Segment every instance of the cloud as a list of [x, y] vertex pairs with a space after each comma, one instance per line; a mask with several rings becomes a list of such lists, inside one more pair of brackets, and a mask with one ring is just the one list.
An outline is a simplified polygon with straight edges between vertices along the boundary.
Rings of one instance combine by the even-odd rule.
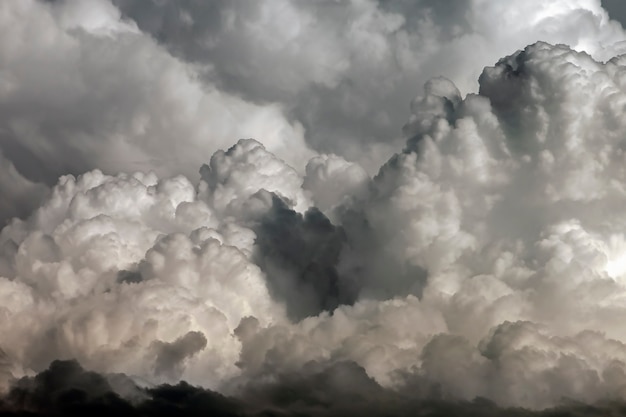
[[287, 303], [287, 311], [291, 317], [298, 319], [319, 314], [324, 311], [331, 311], [341, 304], [351, 304], [357, 299], [359, 282], [352, 282], [340, 276], [337, 267], [342, 250], [347, 242], [343, 229], [335, 226], [317, 208], [311, 208], [303, 215], [292, 210], [278, 197], [272, 195], [272, 206], [253, 229], [257, 235], [255, 241], [257, 252], [256, 263], [265, 271], [270, 289], [281, 299]]
[[221, 234], [220, 223], [209, 206], [200, 200], [193, 186], [183, 176], [160, 180], [153, 174], [107, 176], [96, 170], [76, 178], [68, 176], [62, 178], [47, 201], [26, 221], [15, 220], [2, 231], [3, 258], [2, 289], [3, 333], [14, 335], [2, 343], [9, 358], [26, 369], [41, 369], [54, 359], [73, 357], [95, 369], [124, 372], [159, 379], [177, 378], [182, 375], [193, 381], [190, 372], [203, 380], [208, 365], [217, 374], [236, 372], [238, 341], [230, 334], [244, 316], [255, 315], [265, 324], [283, 317], [282, 306], [271, 301], [262, 271], [249, 260], [245, 253], [227, 243], [233, 233], [228, 225]]
[[11, 196], [0, 201], [0, 218], [5, 224], [10, 219], [14, 217], [22, 216], [33, 211], [41, 202], [48, 190], [44, 184], [29, 180], [19, 173], [16, 169], [13, 163], [9, 160], [0, 152], [0, 188], [5, 196]]
[[432, 77], [444, 76], [454, 81], [464, 94], [477, 91], [476, 81], [484, 66], [492, 63], [502, 56], [538, 40], [566, 44], [577, 50], [583, 50], [600, 59], [608, 59], [623, 50], [624, 33], [618, 22], [611, 21], [598, 0], [556, 0], [548, 3], [538, 0], [512, 4], [491, 0], [454, 1], [444, 4], [428, 0], [417, 1], [293, 2], [283, 0], [230, 2], [163, 1], [146, 3], [134, 0], [114, 0], [123, 15], [135, 21], [140, 30], [151, 34], [175, 56], [203, 66], [205, 79], [250, 100], [282, 103], [290, 117], [303, 124], [308, 145], [322, 153], [334, 153], [363, 165], [371, 175], [404, 142], [399, 129], [406, 119], [406, 105], [422, 85]]
[[461, 99], [451, 82], [439, 78], [427, 84], [423, 95], [412, 102], [414, 115], [404, 129], [408, 137], [407, 149], [393, 157], [372, 180], [366, 197], [348, 202], [341, 219], [351, 251], [343, 251], [338, 270], [344, 273], [362, 273], [360, 296], [353, 306], [340, 306], [331, 313], [308, 318], [293, 326], [247, 326], [243, 336], [242, 365], [252, 376], [282, 369], [295, 372], [308, 361], [355, 360], [381, 385], [397, 389], [409, 382], [424, 392], [435, 389], [447, 398], [486, 397], [510, 406], [549, 407], [565, 397], [593, 402], [601, 398], [621, 398], [624, 346], [619, 321], [623, 308], [621, 208], [624, 201], [621, 150], [624, 131], [618, 115], [622, 98], [620, 57], [603, 64], [568, 48], [538, 42], [484, 70], [479, 94]]
[[306, 174], [301, 187], [310, 193], [316, 206], [326, 214], [334, 218], [338, 214], [334, 211], [344, 206], [349, 206], [350, 200], [362, 198], [367, 195], [370, 178], [362, 166], [347, 161], [341, 157], [333, 154], [324, 154], [311, 158], [306, 167]]
[[0, 44], [0, 58], [3, 62], [0, 92], [0, 118], [1, 152], [27, 180], [51, 185], [63, 174], [78, 174], [96, 168], [112, 173], [151, 169], [165, 175], [182, 174], [195, 176], [197, 168], [217, 150], [229, 146], [236, 138], [256, 136], [273, 151], [285, 157], [297, 167], [303, 167], [311, 153], [303, 141], [302, 127], [285, 119], [279, 103], [255, 104], [218, 89], [215, 85], [199, 81], [196, 67], [173, 57], [131, 21], [122, 17], [118, 9], [106, 0], [43, 2], [30, 0], [16, 4], [3, 4], [0, 14], [3, 40]]
[[[432, 79], [411, 105], [412, 116], [404, 128], [408, 144], [371, 178], [358, 166], [333, 155], [314, 157], [303, 176], [255, 140], [242, 140], [226, 151], [217, 151], [202, 171], [197, 186], [184, 176], [163, 177], [153, 173], [106, 175], [99, 171], [61, 178], [42, 205], [26, 220], [13, 220], [2, 232], [2, 333], [13, 335], [1, 344], [14, 375], [42, 370], [53, 359], [74, 358], [100, 372], [123, 372], [141, 380], [173, 383], [180, 379], [225, 391], [300, 372], [309, 363], [354, 363], [385, 390], [400, 392], [413, 386], [420, 401], [435, 394], [450, 401], [487, 397], [501, 405], [541, 408], [557, 405], [565, 396], [587, 402], [623, 397], [625, 352], [621, 331], [623, 282], [622, 179], [621, 57], [603, 64], [568, 47], [536, 43], [484, 70], [479, 93], [462, 98], [453, 83], [443, 78]], [[333, 221], [313, 205], [318, 200]]]
[[[481, 69], [505, 54], [540, 39], [553, 43], [564, 43], [606, 60], [622, 50], [623, 31], [617, 22], [610, 21], [598, 1], [586, 0], [523, 3], [505, 6], [496, 1], [456, 2], [444, 12], [436, 2], [395, 2], [377, 1], [303, 4], [274, 0], [263, 2], [140, 2], [132, 0], [30, 1], [3, 5], [2, 82], [0, 87], [1, 151], [27, 181], [53, 185], [59, 175], [78, 174], [97, 168], [109, 173], [154, 170], [162, 175], [183, 174], [193, 178], [196, 169], [214, 153], [240, 138], [254, 137], [300, 172], [314, 152], [333, 153], [360, 164], [371, 174], [405, 141], [398, 128], [406, 119], [406, 104], [429, 78], [442, 75], [454, 81], [464, 93], [475, 91]], [[28, 215], [32, 204], [5, 210], [4, 218]], [[7, 195], [20, 195], [8, 186], [2, 187]], [[33, 27], [41, 28], [36, 35], [29, 29]]]
[[267, 150], [262, 144], [252, 138], [239, 141], [225, 152], [220, 150], [213, 155], [209, 164], [203, 165], [200, 171], [202, 179], [201, 192], [204, 198], [223, 215], [236, 215], [247, 217], [254, 213], [246, 213], [246, 204], [252, 195], [261, 189], [271, 192], [276, 193], [290, 202], [298, 211], [302, 211], [310, 205], [307, 197], [301, 187], [303, 181], [301, 175], [292, 167]]
[[624, 294], [622, 188], [621, 57], [603, 64], [568, 47], [536, 43], [484, 69], [478, 93], [462, 98], [452, 81], [434, 78], [412, 103], [410, 120], [405, 124], [406, 148], [391, 158], [372, 179], [359, 166], [332, 155], [314, 157], [303, 175], [251, 138], [213, 155], [196, 185], [184, 176], [162, 177], [154, 173], [106, 175], [98, 170], [61, 178], [42, 205], [26, 220], [14, 220], [2, 230], [2, 333], [13, 335], [1, 343], [14, 376], [41, 371], [54, 359], [75, 358], [98, 372], [119, 372], [153, 383], [185, 381], [224, 391], [298, 373], [311, 362], [325, 365], [353, 362], [382, 389], [400, 392], [414, 386], [417, 399], [426, 400], [435, 393], [447, 402], [485, 397], [502, 405], [541, 408], [557, 405], [565, 397], [589, 402], [623, 397], [625, 351], [621, 332]]
[[[8, 392], [1, 406], [10, 411], [75, 413], [96, 407], [143, 413], [208, 412], [244, 415], [259, 413], [327, 415], [408, 413], [496, 415], [500, 414], [601, 413], [620, 408], [626, 394], [626, 341], [623, 335], [625, 252], [624, 87], [623, 29], [593, 0], [505, 3], [485, 0], [458, 3], [451, 14], [437, 2], [233, 2], [34, 1], [0, 4], [0, 59], [0, 163], [3, 213], [18, 214], [0, 232], [0, 382]], [[598, 406], [564, 405], [564, 398]], [[425, 86], [414, 98], [415, 83]]]
[[178, 378], [184, 369], [183, 361], [187, 358], [192, 356], [205, 348], [207, 344], [207, 340], [203, 333], [196, 331], [191, 331], [170, 343], [156, 341], [155, 346], [158, 352], [157, 354], [155, 374], [161, 374], [163, 373], [172, 375], [169, 377]]
[[210, 414], [216, 416], [246, 416], [269, 415], [292, 416], [335, 416], [348, 415], [377, 416], [400, 415], [435, 416], [459, 415], [486, 416], [597, 416], [619, 414], [624, 406], [623, 402], [615, 401], [588, 405], [572, 402], [543, 411], [499, 407], [483, 397], [472, 401], [448, 401], [440, 399], [417, 400], [403, 393], [386, 390], [370, 379], [359, 366], [348, 361], [329, 366], [311, 363], [300, 374], [282, 374], [274, 381], [247, 387], [237, 396], [224, 396], [218, 393], [182, 382], [175, 385], [163, 385], [147, 388], [133, 387], [136, 398], [119, 392], [113, 380], [129, 380], [125, 375], [104, 375], [84, 370], [78, 363], [70, 361], [54, 361], [48, 369], [33, 377], [21, 379], [0, 402], [0, 410], [6, 415], [46, 416], [51, 415], [99, 415], [152, 416], [178, 415], [197, 416]]

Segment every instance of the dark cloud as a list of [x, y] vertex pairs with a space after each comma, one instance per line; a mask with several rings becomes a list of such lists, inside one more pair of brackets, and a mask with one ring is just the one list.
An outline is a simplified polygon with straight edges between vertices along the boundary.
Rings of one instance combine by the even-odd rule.
[[133, 412], [133, 407], [128, 402], [112, 391], [111, 387], [106, 378], [97, 373], [86, 371], [75, 361], [53, 361], [49, 368], [33, 377], [26, 377], [17, 381], [3, 400], [0, 408], [4, 413], [13, 412], [19, 415], [37, 414], [48, 415], [79, 415], [83, 413], [98, 415], [107, 415], [107, 413], [116, 413], [125, 414]]
[[[76, 361], [54, 361], [48, 369], [33, 377], [21, 378], [0, 401], [0, 414], [10, 416], [82, 416], [86, 415], [101, 416], [199, 416], [203, 415], [228, 416], [240, 416], [238, 403], [214, 392], [194, 387], [182, 382], [176, 385], [164, 385], [147, 389], [141, 389], [135, 385], [134, 390], [143, 394], [141, 400], [124, 397], [114, 391], [106, 376], [84, 370]], [[117, 375], [118, 378], [129, 378]]]
[[347, 244], [346, 234], [341, 227], [333, 225], [325, 215], [313, 206], [303, 214], [294, 211], [278, 196], [272, 195], [272, 207], [260, 220], [254, 228], [256, 235], [255, 243], [258, 250], [257, 262], [266, 273], [270, 289], [277, 298], [286, 302], [289, 315], [296, 320], [319, 314], [324, 311], [331, 311], [341, 304], [353, 304], [357, 298], [359, 289], [357, 283], [340, 276], [337, 266], [343, 249]]
[[[405, 105], [412, 97], [415, 83], [402, 62], [405, 47], [398, 38], [405, 33], [403, 12], [426, 18], [429, 7], [389, 7], [379, 12], [377, 2], [364, 3], [364, 10], [347, 2], [263, 2], [248, 1], [234, 2], [222, 1], [206, 2], [186, 1], [142, 2], [134, 0], [115, 0], [116, 4], [125, 15], [137, 22], [140, 29], [151, 34], [172, 53], [182, 59], [203, 64], [205, 78], [224, 89], [254, 102], [279, 102], [284, 104], [287, 116], [305, 126], [308, 143], [317, 151], [347, 154], [352, 158], [363, 157], [382, 140], [400, 145], [402, 140], [398, 127], [402, 124], [406, 112]], [[368, 53], [360, 49], [359, 42], [372, 42]], [[412, 25], [419, 26], [420, 18], [410, 19]], [[345, 29], [354, 27], [353, 33], [346, 34]], [[382, 83], [373, 83], [371, 79], [381, 79]]]
[[[43, 200], [49, 194], [49, 189], [45, 184], [29, 180], [21, 173], [16, 168], [14, 163], [4, 155], [0, 148], [0, 189], [3, 194], [3, 198], [0, 198], [0, 226], [3, 226], [13, 218], [23, 218], [29, 215]], [[4, 141], [0, 138], [0, 143]]]
[[[505, 6], [499, 2], [447, 1], [367, 1], [363, 2], [209, 1], [74, 0], [28, 1], [2, 4], [4, 18], [0, 57], [4, 82], [0, 87], [0, 159], [2, 166], [0, 213], [1, 224], [13, 216], [26, 217], [61, 174], [79, 174], [98, 167], [106, 172], [155, 170], [163, 174], [195, 174], [195, 169], [215, 151], [242, 137], [256, 137], [272, 151], [301, 171], [314, 150], [336, 154], [361, 165], [371, 174], [405, 142], [400, 129], [407, 116], [406, 105], [429, 77], [443, 75], [453, 80], [463, 93], [477, 90], [476, 79], [483, 67], [505, 54], [540, 39], [554, 43], [566, 43], [606, 60], [621, 50], [615, 46], [623, 37], [622, 31], [608, 22], [598, 4], [555, 0], [552, 10], [539, 0]], [[25, 47], [13, 47], [28, 37]], [[30, 32], [31, 27], [40, 27], [37, 35]]]
[[196, 331], [191, 331], [170, 343], [162, 342], [155, 342], [156, 357], [155, 370], [157, 375], [165, 374], [171, 378], [176, 379], [180, 377], [184, 369], [184, 361], [206, 347], [207, 343], [207, 339], [203, 333]]
[[[471, 17], [472, 7], [471, 2], [464, 0], [452, 0], [444, 2], [436, 0], [379, 0], [378, 3], [382, 9], [397, 12], [404, 16], [415, 16], [426, 15], [430, 17], [437, 26], [441, 28], [442, 32], [440, 36], [444, 39], [451, 40], [457, 37], [468, 34], [473, 30], [472, 26]], [[414, 29], [419, 29], [420, 22], [419, 19], [407, 19], [406, 25]]]
[[112, 389], [106, 376], [84, 370], [76, 361], [54, 361], [48, 369], [33, 377], [26, 377], [16, 382], [9, 392], [0, 399], [0, 412], [2, 416], [125, 416], [181, 416], [189, 417], [200, 416], [233, 417], [289, 416], [334, 417], [357, 415], [365, 417], [425, 416], [432, 417], [501, 417], [601, 417], [626, 415], [626, 404], [619, 402], [607, 402], [591, 405], [567, 401], [560, 406], [542, 411], [533, 411], [520, 408], [501, 408], [489, 400], [478, 398], [472, 401], [447, 401], [439, 399], [419, 399], [409, 392], [399, 393], [384, 389], [369, 378], [362, 369], [350, 361], [326, 365], [311, 363], [298, 374], [278, 375], [273, 381], [253, 383], [243, 388], [237, 396], [227, 397], [215, 392], [181, 382], [175, 385], [162, 385], [150, 388], [133, 387], [144, 396], [140, 399], [130, 399]]

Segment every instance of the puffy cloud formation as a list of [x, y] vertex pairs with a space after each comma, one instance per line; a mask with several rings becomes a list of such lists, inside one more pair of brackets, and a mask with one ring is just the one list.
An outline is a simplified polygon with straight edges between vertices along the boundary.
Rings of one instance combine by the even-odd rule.
[[[499, 58], [538, 40], [566, 44], [605, 60], [622, 51], [624, 32], [618, 23], [610, 19], [598, 0], [566, 0], [506, 2], [495, 0], [447, 1], [391, 1], [377, 0], [302, 2], [279, 0], [252, 1], [26, 0], [5, 2], [0, 5], [0, 151], [17, 172], [5, 175], [16, 180], [0, 182], [0, 193], [20, 202], [13, 207], [0, 206], [0, 218], [26, 217], [60, 175], [78, 175], [96, 168], [108, 174], [153, 170], [163, 176], [183, 174], [194, 179], [197, 168], [219, 149], [224, 149], [240, 138], [254, 138], [301, 173], [314, 150], [324, 154], [334, 154], [360, 165], [371, 175], [405, 142], [399, 129], [407, 117], [406, 105], [429, 78], [442, 75], [456, 82], [463, 93], [475, 91], [479, 72]], [[31, 193], [18, 190], [12, 181], [39, 184]]]
[[255, 316], [267, 324], [283, 318], [282, 308], [270, 299], [264, 276], [243, 251], [227, 243], [241, 240], [236, 228], [228, 227], [207, 204], [200, 200], [194, 187], [184, 176], [160, 180], [153, 174], [106, 176], [97, 170], [78, 177], [64, 176], [54, 188], [51, 197], [26, 221], [15, 220], [2, 231], [1, 295], [2, 299], [2, 333], [12, 336], [3, 340], [2, 346], [8, 356], [18, 363], [37, 369], [57, 358], [75, 358], [93, 369], [121, 371], [168, 380], [182, 377], [207, 384], [204, 374], [212, 374], [215, 382], [234, 372], [240, 344], [232, 332], [244, 316]]
[[[409, 138], [406, 150], [392, 158], [371, 182], [369, 196], [347, 209], [344, 224], [350, 248], [344, 254], [345, 272], [365, 278], [361, 299], [352, 307], [341, 307], [332, 314], [308, 318], [296, 326], [278, 326], [243, 333], [251, 342], [244, 342], [243, 358], [251, 364], [247, 369], [263, 373], [282, 367], [293, 370], [308, 360], [354, 360], [384, 386], [415, 384], [423, 392], [436, 385], [449, 398], [485, 396], [503, 404], [545, 407], [567, 397], [590, 401], [607, 396], [621, 397], [623, 356], [623, 261], [624, 197], [623, 145], [626, 134], [620, 115], [624, 98], [622, 58], [616, 58], [604, 64], [566, 47], [538, 43], [504, 59], [482, 73], [480, 94], [461, 99], [454, 85], [440, 78], [426, 84], [424, 95], [413, 101], [413, 116], [404, 128]], [[271, 342], [286, 339], [284, 347]], [[375, 299], [394, 297], [381, 303]]]
[[[3, 2], [0, 6], [0, 24], [2, 31], [0, 45], [1, 76], [0, 87], [0, 149], [21, 175], [32, 181], [53, 185], [59, 175], [81, 173], [96, 168], [112, 173], [121, 171], [154, 170], [161, 174], [195, 175], [198, 167], [217, 150], [232, 145], [233, 139], [256, 136], [275, 153], [289, 159], [294, 166], [304, 165], [311, 154], [303, 140], [303, 130], [299, 123], [286, 120], [279, 103], [256, 104], [219, 89], [215, 85], [199, 81], [199, 68], [173, 57], [150, 37], [139, 30], [134, 22], [123, 18], [119, 10], [107, 0], [69, 0], [47, 2], [27, 0], [22, 2]], [[11, 187], [2, 188], [3, 193], [11, 193]]]
[[303, 386], [328, 377], [337, 387], [354, 383], [364, 390], [406, 396], [414, 401], [469, 401], [482, 396], [504, 406], [547, 408], [567, 398], [589, 403], [626, 397], [626, 344], [622, 324], [626, 269], [624, 144], [626, 126], [621, 118], [626, 64], [620, 56], [604, 63], [567, 47], [537, 43], [501, 60], [481, 73], [479, 93], [463, 98], [451, 80], [434, 78], [411, 104], [412, 115], [404, 128], [408, 144], [371, 179], [362, 168], [335, 155], [315, 156], [301, 174], [250, 138], [212, 156], [196, 185], [183, 176], [161, 178], [153, 173], [106, 175], [99, 171], [61, 178], [43, 204], [26, 220], [15, 219], [1, 231], [0, 284], [4, 362], [4, 380], [42, 370], [54, 359], [76, 359], [91, 370], [123, 373], [144, 383], [174, 382], [181, 379], [255, 400], [299, 377]]
[[[376, 405], [396, 413], [518, 413], [497, 406], [542, 409], [570, 400], [598, 404], [597, 415], [617, 409], [626, 398], [626, 339], [623, 330], [626, 279], [625, 150], [626, 57], [618, 55], [625, 33], [595, 1], [459, 2], [450, 14], [437, 2], [170, 2], [25, 0], [0, 4], [0, 164], [1, 213], [16, 215], [0, 232], [0, 387], [6, 391], [0, 411], [83, 412], [94, 406], [147, 414], [157, 409], [249, 415], [264, 411], [313, 415], [384, 414]], [[417, 83], [424, 82], [423, 93], [411, 101], [409, 116], [397, 106]], [[522, 48], [479, 73], [483, 61]], [[590, 410], [570, 406], [552, 411], [575, 414]], [[389, 133], [389, 125], [403, 125], [402, 135]], [[478, 78], [478, 93], [465, 94]], [[425, 79], [434, 71], [447, 76]]]
[[609, 19], [599, 0], [531, 0], [516, 2], [493, 0], [403, 0], [397, 1], [379, 0], [296, 2], [285, 0], [254, 1], [248, 0], [234, 2], [225, 0], [207, 2], [169, 0], [163, 1], [113, 0], [125, 16], [133, 19], [141, 30], [151, 34], [176, 56], [205, 66], [207, 80], [252, 100], [269, 100], [283, 103], [290, 115], [304, 125], [308, 144], [322, 153], [335, 153], [361, 163], [372, 173], [404, 142], [398, 128], [406, 119], [406, 105], [429, 78], [442, 75], [455, 81], [464, 93], [475, 91], [477, 78], [485, 65], [490, 65], [502, 56], [538, 40], [566, 44], [577, 50], [584, 50], [601, 59], [607, 59], [624, 50], [624, 33], [619, 24]]

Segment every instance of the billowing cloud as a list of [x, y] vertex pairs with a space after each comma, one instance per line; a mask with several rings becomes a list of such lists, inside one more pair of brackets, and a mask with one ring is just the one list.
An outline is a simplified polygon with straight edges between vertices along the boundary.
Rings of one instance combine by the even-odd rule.
[[599, 0], [536, 0], [510, 3], [492, 0], [450, 1], [443, 3], [435, 0], [399, 1], [372, 0], [339, 2], [329, 1], [314, 2], [278, 0], [262, 1], [163, 1], [113, 0], [124, 15], [134, 20], [141, 30], [151, 34], [174, 55], [205, 67], [205, 79], [254, 101], [266, 100], [284, 103], [290, 117], [302, 123], [310, 146], [323, 153], [336, 153], [366, 166], [371, 174], [404, 142], [399, 128], [406, 120], [406, 105], [430, 77], [443, 76], [455, 81], [464, 94], [475, 91], [477, 78], [485, 65], [489, 65], [501, 57], [538, 40], [566, 44], [577, 50], [585, 50], [600, 59], [607, 59], [623, 50], [624, 33], [619, 24], [609, 19]]
[[[455, 413], [541, 415], [541, 411], [578, 415], [614, 411], [626, 400], [626, 343], [623, 322], [626, 287], [626, 124], [622, 116], [626, 98], [625, 33], [595, 1], [452, 2], [454, 13], [447, 13], [440, 2], [172, 2], [26, 0], [0, 3], [0, 103], [0, 185], [2, 214], [15, 216], [0, 230], [0, 382], [2, 411], [77, 413], [96, 407], [143, 415], [163, 410], [251, 415], [263, 412], [312, 415]], [[562, 401], [598, 404], [590, 409]]]
[[218, 149], [227, 147], [239, 137], [257, 137], [274, 152], [289, 159], [294, 166], [304, 166], [310, 153], [303, 141], [303, 130], [299, 123], [287, 121], [278, 103], [255, 104], [218, 89], [215, 85], [199, 82], [198, 68], [172, 57], [149, 36], [138, 30], [134, 22], [122, 18], [118, 9], [106, 0], [44, 2], [29, 0], [3, 3], [0, 10], [2, 33], [0, 44], [1, 77], [0, 86], [0, 149], [21, 175], [32, 181], [54, 184], [58, 176], [69, 173], [78, 174], [96, 168], [110, 173], [151, 169], [162, 174], [178, 174], [195, 175], [198, 167]]
[[[476, 90], [476, 80], [485, 65], [536, 40], [566, 44], [605, 60], [622, 51], [624, 32], [617, 22], [611, 21], [598, 0], [537, 0], [507, 4], [492, 0], [455, 1], [443, 6], [434, 1], [289, 2], [280, 0], [228, 2], [105, 0], [31, 0], [1, 4], [2, 38], [0, 45], [0, 150], [26, 181], [53, 185], [57, 177], [68, 173], [77, 175], [96, 168], [108, 174], [152, 169], [163, 175], [184, 174], [193, 178], [196, 169], [217, 150], [228, 148], [236, 139], [253, 137], [301, 173], [314, 151], [337, 155], [363, 166], [370, 175], [405, 142], [399, 128], [407, 118], [406, 105], [429, 78], [442, 75], [454, 81], [464, 94]], [[36, 204], [37, 198], [27, 198], [3, 184], [2, 193], [24, 201], [20, 207], [3, 208], [2, 217], [26, 216]]]
[[193, 361], [209, 362], [218, 367], [211, 371], [218, 380], [221, 372], [233, 373], [238, 356], [239, 343], [231, 333], [243, 316], [254, 315], [266, 323], [282, 319], [282, 308], [271, 301], [263, 274], [242, 251], [226, 243], [235, 233], [228, 227], [220, 233], [220, 222], [209, 207], [198, 198], [193, 186], [183, 176], [160, 181], [153, 175], [120, 175], [113, 177], [94, 171], [77, 178], [70, 176], [63, 177], [46, 203], [27, 221], [16, 220], [2, 231], [3, 256], [1, 285], [2, 289], [3, 333], [14, 335], [2, 342], [7, 355], [20, 364], [36, 369], [56, 358], [72, 357], [95, 369], [111, 370], [109, 365], [114, 358], [120, 367], [116, 370], [145, 375], [181, 376], [187, 362], [192, 361], [189, 368], [199, 376], [208, 370]]

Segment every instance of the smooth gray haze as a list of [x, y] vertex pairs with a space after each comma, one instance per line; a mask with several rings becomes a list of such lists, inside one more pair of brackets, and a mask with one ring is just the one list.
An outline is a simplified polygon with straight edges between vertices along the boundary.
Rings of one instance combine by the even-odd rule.
[[620, 22], [623, 27], [626, 23], [626, 2], [619, 0], [602, 0], [602, 5], [608, 12], [610, 17]]
[[553, 415], [580, 415], [616, 412], [626, 403], [626, 123], [626, 31], [616, 19], [625, 21], [623, 3], [595, 0], [340, 1], [8, 0], [0, 4], [0, 244], [0, 410], [85, 414], [90, 406], [148, 415], [175, 409], [184, 414], [251, 415], [265, 411], [293, 415], [433, 415]]

